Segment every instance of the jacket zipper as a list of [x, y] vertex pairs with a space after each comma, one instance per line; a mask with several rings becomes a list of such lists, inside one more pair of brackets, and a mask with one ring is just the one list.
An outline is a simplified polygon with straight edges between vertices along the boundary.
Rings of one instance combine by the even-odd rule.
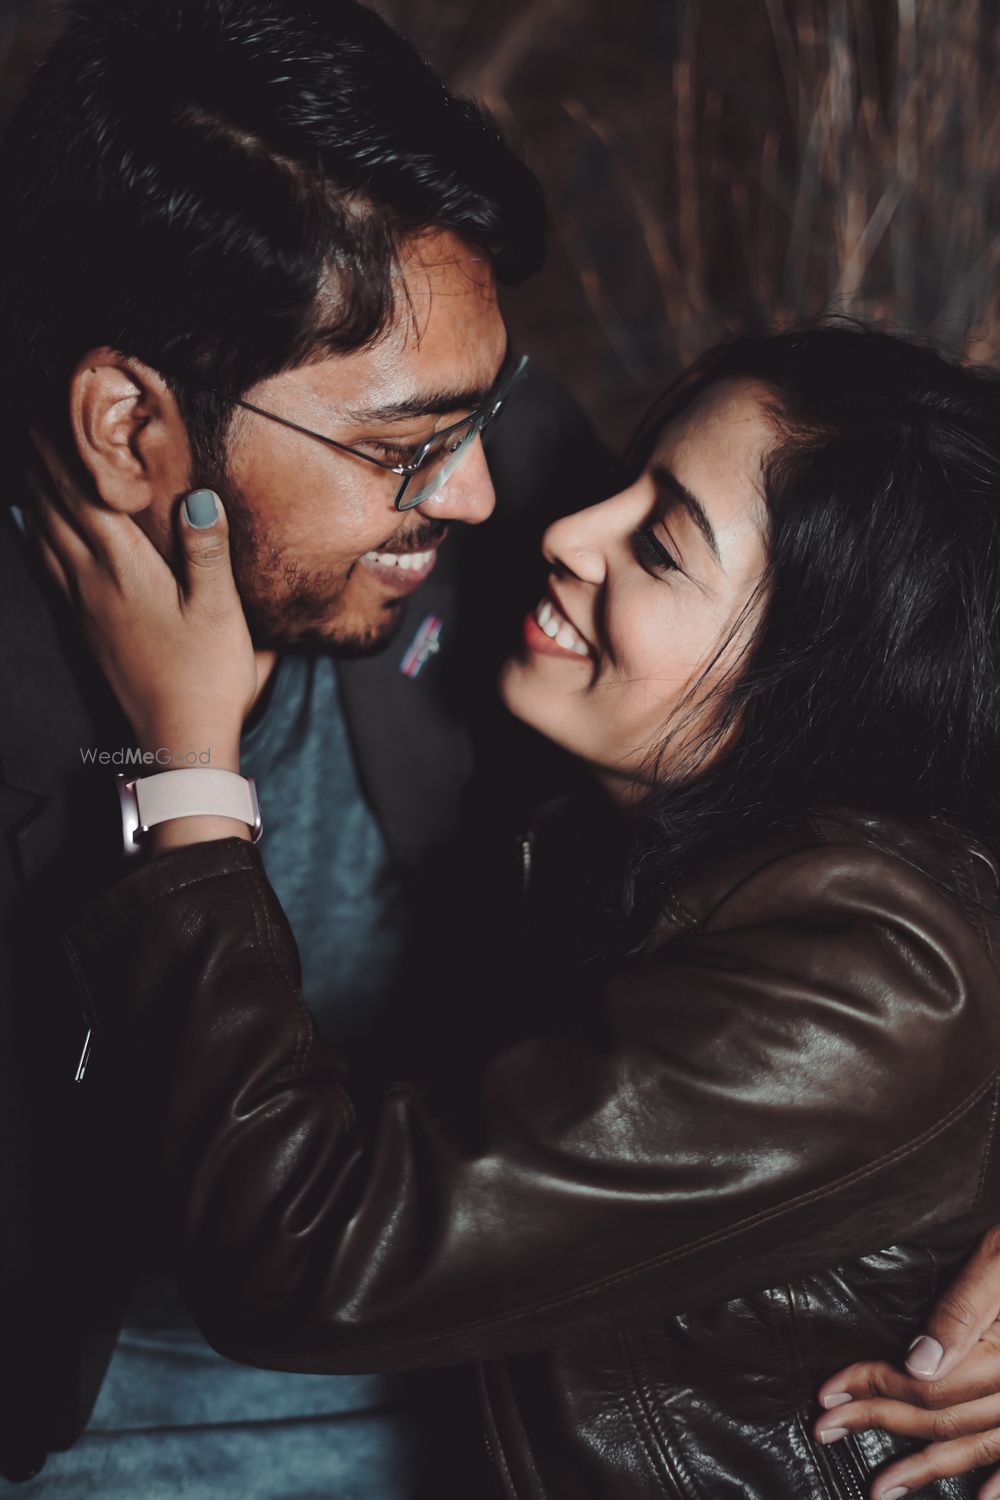
[[507, 1495], [493, 1445], [485, 1426], [480, 1430], [487, 1457], [487, 1462], [490, 1474], [492, 1492], [501, 1500], [506, 1500]]
[[521, 892], [522, 898], [527, 896], [531, 882], [533, 870], [534, 830], [529, 830], [517, 835], [516, 842], [520, 859], [521, 881]]
[[498, 1500], [510, 1500], [513, 1495], [513, 1488], [506, 1483], [503, 1469], [498, 1459], [496, 1449], [490, 1435], [490, 1424], [493, 1419], [492, 1407], [486, 1373], [483, 1364], [476, 1366], [476, 1373], [480, 1410], [480, 1433], [485, 1451], [488, 1468], [491, 1480], [491, 1490]]

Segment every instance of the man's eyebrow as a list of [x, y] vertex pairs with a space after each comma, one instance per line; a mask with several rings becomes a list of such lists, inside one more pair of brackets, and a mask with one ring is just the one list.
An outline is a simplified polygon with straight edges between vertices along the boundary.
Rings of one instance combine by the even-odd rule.
[[721, 565], [721, 559], [716, 535], [703, 505], [693, 493], [686, 488], [666, 465], [658, 463], [652, 466], [650, 472], [659, 496], [666, 493], [682, 505], [698, 528], [716, 560]]
[[488, 384], [471, 387], [446, 389], [418, 394], [400, 401], [374, 407], [348, 410], [344, 414], [357, 424], [388, 423], [424, 416], [437, 416], [471, 410], [481, 405], [487, 398], [510, 360], [511, 347], [509, 339], [495, 374]]
[[344, 410], [346, 418], [358, 424], [387, 423], [424, 416], [436, 416], [474, 409], [483, 403], [492, 388], [492, 381], [489, 385], [421, 393], [400, 401], [379, 406]]

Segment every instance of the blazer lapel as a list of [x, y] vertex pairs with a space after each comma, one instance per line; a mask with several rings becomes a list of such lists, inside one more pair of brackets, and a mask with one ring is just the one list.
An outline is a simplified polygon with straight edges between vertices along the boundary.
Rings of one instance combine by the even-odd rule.
[[370, 657], [339, 661], [338, 668], [343, 707], [362, 785], [394, 857], [407, 867], [418, 868], [454, 830], [473, 761], [472, 739], [458, 712], [452, 672], [457, 622], [454, 572], [457, 552], [453, 536], [443, 544], [434, 574], [404, 605], [400, 630], [389, 649]]
[[0, 731], [0, 821], [15, 876], [31, 881], [59, 854], [72, 819], [70, 789], [84, 783], [86, 768], [80, 750], [98, 744], [98, 721], [113, 722], [118, 715], [106, 686], [67, 614], [61, 611], [39, 562], [32, 556], [9, 511], [0, 520], [0, 691], [4, 711]]

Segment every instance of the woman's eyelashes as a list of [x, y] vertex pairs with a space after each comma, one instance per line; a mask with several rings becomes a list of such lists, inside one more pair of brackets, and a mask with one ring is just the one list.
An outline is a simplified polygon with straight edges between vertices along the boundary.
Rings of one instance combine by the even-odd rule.
[[660, 572], [679, 569], [679, 565], [655, 535], [651, 525], [633, 532], [631, 541], [633, 553], [639, 563], [650, 571]]

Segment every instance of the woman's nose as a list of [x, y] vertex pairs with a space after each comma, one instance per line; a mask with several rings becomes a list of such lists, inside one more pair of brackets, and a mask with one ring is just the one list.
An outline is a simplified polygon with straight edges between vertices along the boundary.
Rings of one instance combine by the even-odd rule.
[[601, 542], [602, 518], [599, 514], [608, 502], [604, 502], [558, 520], [547, 529], [542, 540], [543, 555], [551, 565], [577, 577], [582, 581], [596, 585], [603, 583], [606, 575], [606, 557]]

